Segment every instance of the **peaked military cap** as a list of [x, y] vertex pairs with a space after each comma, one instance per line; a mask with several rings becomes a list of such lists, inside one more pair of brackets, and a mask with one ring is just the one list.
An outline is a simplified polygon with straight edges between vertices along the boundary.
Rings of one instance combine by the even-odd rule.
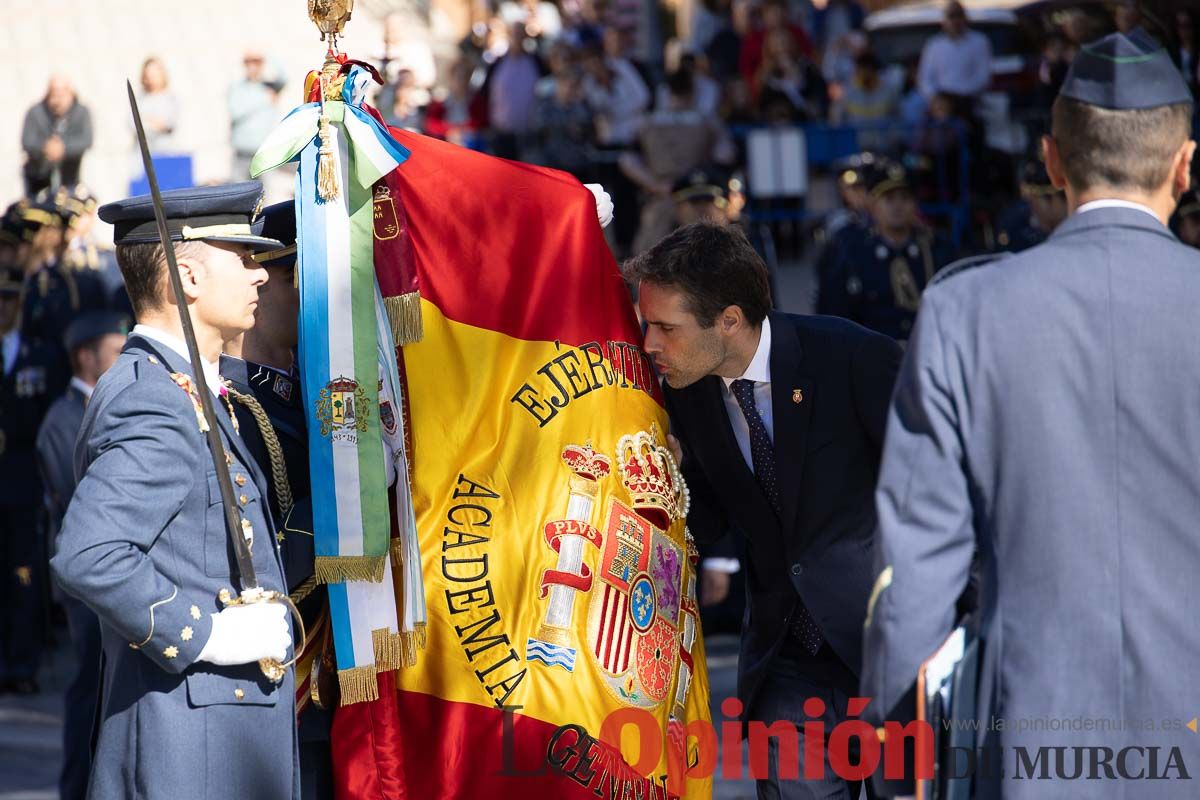
[[257, 252], [252, 258], [263, 266], [293, 266], [297, 259], [295, 203], [289, 200], [265, 207], [255, 226], [255, 232], [267, 238], [277, 240], [283, 247]]
[[1142, 29], [1135, 29], [1128, 34], [1114, 33], [1083, 46], [1075, 58], [1060, 91], [1061, 96], [1110, 110], [1136, 110], [1192, 102], [1192, 96], [1184, 79], [1166, 51]]
[[21, 269], [14, 266], [8, 267], [0, 267], [0, 295], [14, 295], [18, 294], [22, 291], [24, 279], [24, 275]]
[[113, 311], [93, 311], [80, 315], [67, 326], [63, 336], [64, 347], [69, 352], [107, 334], [118, 334], [126, 337], [130, 330], [129, 319], [123, 314]]
[[[257, 180], [239, 183], [169, 190], [162, 193], [168, 231], [173, 241], [200, 241], [247, 245], [256, 252], [281, 248], [282, 244], [277, 240], [258, 235], [251, 226], [261, 208], [262, 186]], [[147, 194], [107, 204], [98, 209], [100, 218], [114, 226], [114, 241], [115, 245], [158, 243], [159, 239], [151, 196]]]
[[865, 151], [834, 161], [833, 170], [838, 174], [840, 183], [849, 186], [863, 183], [866, 172], [876, 163], [876, 156], [871, 152]]
[[896, 190], [910, 190], [907, 171], [903, 165], [895, 161], [884, 159], [876, 159], [868, 166], [864, 168], [864, 178], [867, 188], [874, 197], [880, 197], [889, 192]]
[[15, 245], [23, 241], [25, 225], [21, 215], [21, 204], [19, 200], [8, 207], [0, 219], [0, 242]]
[[727, 188], [725, 180], [714, 171], [710, 169], [701, 168], [690, 171], [676, 180], [673, 185], [672, 199], [677, 203], [688, 202], [695, 200], [710, 200], [724, 202], [726, 198]]

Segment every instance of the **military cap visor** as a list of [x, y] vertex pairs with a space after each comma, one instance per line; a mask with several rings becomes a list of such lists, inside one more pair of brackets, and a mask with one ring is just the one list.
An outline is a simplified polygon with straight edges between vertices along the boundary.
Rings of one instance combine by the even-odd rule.
[[255, 261], [266, 267], [287, 267], [295, 265], [297, 258], [295, 205], [293, 201], [285, 201], [264, 208], [261, 215], [256, 222], [256, 233], [264, 237], [277, 240], [282, 245], [277, 248], [256, 252], [253, 257]]
[[1129, 34], [1113, 33], [1082, 47], [1074, 60], [1060, 91], [1060, 96], [1111, 110], [1136, 110], [1193, 102], [1192, 95], [1181, 73], [1165, 50], [1142, 30], [1136, 29]]
[[[162, 193], [168, 232], [173, 241], [201, 241], [244, 245], [256, 252], [283, 248], [282, 242], [259, 234], [254, 224], [261, 203], [262, 187], [256, 180], [226, 185], [169, 190]], [[115, 245], [158, 243], [159, 237], [151, 195], [143, 195], [103, 205], [99, 210], [100, 219], [114, 226], [114, 241]]]
[[63, 336], [63, 342], [66, 350], [70, 352], [108, 334], [127, 336], [130, 330], [129, 319], [122, 313], [110, 311], [97, 311], [83, 314], [71, 322], [67, 327]]

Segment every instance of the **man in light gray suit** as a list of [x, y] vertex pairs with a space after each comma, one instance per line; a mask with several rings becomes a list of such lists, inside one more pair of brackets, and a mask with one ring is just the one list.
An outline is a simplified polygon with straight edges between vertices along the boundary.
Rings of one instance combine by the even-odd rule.
[[[138, 322], [117, 362], [98, 382], [85, 414], [76, 455], [76, 470], [81, 477], [63, 524], [52, 566], [62, 588], [88, 605], [99, 616], [105, 662], [99, 732], [88, 791], [89, 798], [299, 799], [293, 672], [277, 683], [264, 677], [257, 662], [265, 658], [284, 661], [293, 642], [286, 607], [275, 602], [223, 607], [221, 589], [240, 590], [227, 532], [218, 479], [202, 430], [199, 397], [148, 196], [102, 206], [100, 217], [113, 224], [118, 260]], [[175, 240], [182, 283], [209, 388], [213, 398], [228, 477], [233, 482], [241, 524], [261, 587], [287, 595], [287, 586], [268, 505], [266, 483], [240, 435], [216, 369], [222, 345], [252, 327], [258, 288], [268, 277], [250, 253], [282, 247], [280, 243], [257, 235], [251, 225], [263, 190], [256, 182], [164, 192], [168, 228]]]
[[1042, 144], [1053, 184], [1064, 188], [1072, 214], [1044, 244], [989, 264], [951, 268], [927, 290], [893, 398], [877, 492], [876, 583], [867, 618], [862, 686], [873, 720], [912, 718], [911, 691], [919, 667], [946, 639], [976, 551], [979, 563], [980, 661], [976, 747], [988, 747], [989, 775], [974, 772], [977, 798], [1194, 798], [1200, 795], [1200, 736], [1186, 727], [1200, 711], [1200, 358], [1195, 330], [1200, 298], [1200, 254], [1177, 241], [1165, 224], [1190, 179], [1192, 98], [1166, 53], [1137, 32], [1111, 35], [1082, 49], [1054, 107], [1052, 133]]

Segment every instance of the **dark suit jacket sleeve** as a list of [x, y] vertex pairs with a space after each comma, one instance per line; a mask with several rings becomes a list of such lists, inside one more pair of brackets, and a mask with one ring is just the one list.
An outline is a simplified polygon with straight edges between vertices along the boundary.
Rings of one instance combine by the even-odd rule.
[[672, 433], [680, 442], [683, 453], [681, 471], [689, 491], [690, 507], [687, 519], [688, 527], [698, 547], [703, 548], [714, 544], [729, 531], [728, 521], [716, 502], [713, 491], [690, 447], [689, 434], [678, 422], [678, 415], [671, 410], [674, 404], [671, 394], [667, 393], [667, 410], [671, 417]]
[[919, 665], [940, 647], [954, 624], [955, 604], [965, 586], [976, 545], [956, 395], [947, 365], [950, 358], [939, 325], [936, 291], [926, 296], [902, 367], [890, 413], [876, 499], [878, 522], [875, 544], [875, 585], [869, 602], [864, 643], [863, 693], [873, 699], [866, 716], [876, 723], [896, 711], [905, 716], [897, 705], [914, 683]]
[[891, 338], [878, 334], [872, 333], [862, 339], [855, 351], [851, 363], [853, 394], [859, 421], [878, 451], [882, 450], [889, 406], [903, 355], [901, 347]]
[[[196, 620], [189, 615], [190, 607], [211, 607], [211, 598], [186, 597], [179, 585], [156, 566], [149, 553], [193, 492], [207, 492], [207, 485], [196, 486], [201, 456], [207, 456], [190, 401], [163, 373], [161, 377], [146, 377], [121, 388], [107, 406], [99, 411], [82, 445], [91, 456], [66, 515], [51, 566], [62, 588], [91, 607], [101, 620], [165, 670], [178, 673], [191, 664], [206, 643], [212, 627], [207, 614]], [[196, 631], [187, 642], [181, 642], [177, 633], [186, 626]], [[164, 657], [165, 646], [176, 645], [177, 657]], [[195, 534], [203, 537], [202, 519]]]

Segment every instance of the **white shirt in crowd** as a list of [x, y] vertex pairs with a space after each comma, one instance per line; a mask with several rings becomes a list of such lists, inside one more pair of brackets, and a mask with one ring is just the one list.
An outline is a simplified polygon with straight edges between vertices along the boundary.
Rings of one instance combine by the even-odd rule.
[[929, 99], [939, 93], [967, 96], [974, 96], [985, 90], [991, 82], [991, 70], [992, 48], [985, 34], [968, 29], [961, 37], [953, 38], [944, 33], [937, 34], [927, 42], [922, 52], [918, 75], [918, 86], [922, 95]]

